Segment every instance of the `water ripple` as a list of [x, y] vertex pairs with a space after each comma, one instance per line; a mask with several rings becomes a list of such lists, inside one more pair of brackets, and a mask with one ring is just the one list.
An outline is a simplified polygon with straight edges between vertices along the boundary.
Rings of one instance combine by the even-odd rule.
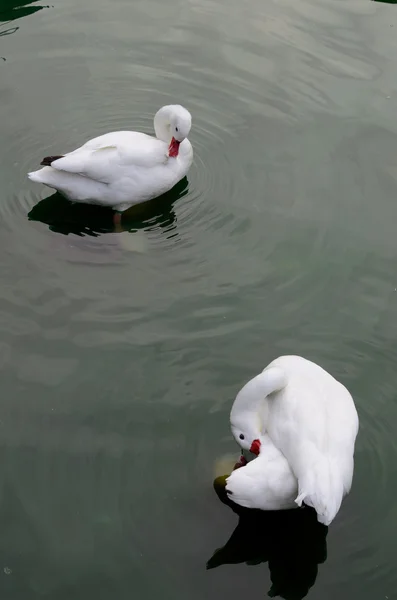
[[[243, 382], [279, 354], [296, 352], [321, 363], [351, 389], [359, 410], [361, 423], [353, 488], [329, 534], [330, 554], [319, 581], [319, 596], [374, 597], [396, 583], [393, 568], [395, 440], [392, 425], [396, 422], [395, 381], [397, 318], [395, 262], [395, 74], [393, 29], [372, 3], [304, 0], [270, 0], [265, 3], [209, 0], [83, 3], [69, 0], [20, 21], [19, 35], [1, 36], [2, 75], [0, 95], [1, 151], [0, 367], [5, 390], [0, 423], [4, 457], [1, 482], [5, 530], [1, 549], [14, 559], [13, 572], [26, 573], [18, 558], [25, 548], [45, 548], [47, 565], [34, 568], [26, 577], [39, 593], [63, 598], [57, 585], [60, 568], [66, 580], [95, 563], [92, 581], [101, 581], [103, 565], [112, 587], [128, 573], [148, 584], [144, 569], [167, 556], [167, 574], [185, 565], [177, 589], [208, 598], [215, 594], [195, 575], [219, 522], [208, 491], [219, 446], [235, 450], [228, 428], [229, 404]], [[125, 213], [121, 228], [114, 230], [111, 211], [71, 204], [25, 177], [45, 155], [67, 151], [109, 130], [132, 129], [153, 133], [153, 116], [160, 105], [182, 102], [194, 116], [191, 137], [195, 158], [187, 179], [163, 198]], [[231, 567], [217, 595], [233, 597], [239, 584], [246, 590], [253, 583]], [[162, 588], [174, 589], [176, 584], [163, 573]], [[175, 533], [188, 538], [183, 549]]]

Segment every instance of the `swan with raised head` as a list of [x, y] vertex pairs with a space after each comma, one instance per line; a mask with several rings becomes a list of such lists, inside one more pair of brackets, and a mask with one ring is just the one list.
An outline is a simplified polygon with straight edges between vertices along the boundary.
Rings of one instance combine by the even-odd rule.
[[27, 174], [32, 181], [44, 184], [59, 191], [71, 201], [102, 205], [112, 208], [120, 213], [135, 205], [159, 196], [173, 188], [187, 173], [193, 161], [193, 149], [187, 137], [191, 128], [191, 114], [181, 105], [168, 105], [159, 109], [154, 118], [155, 137], [140, 132], [130, 131], [116, 131], [94, 138], [75, 150], [64, 155], [48, 156], [42, 160], [43, 169]]
[[[292, 495], [296, 506], [307, 505], [315, 508], [319, 522], [329, 526], [339, 511], [343, 499], [351, 489], [354, 467], [354, 448], [359, 426], [357, 413], [352, 396], [344, 386], [317, 364], [298, 356], [281, 356], [268, 365], [264, 371], [249, 381], [239, 392], [232, 407], [230, 418], [233, 436], [243, 450], [247, 450], [259, 456], [246, 466], [233, 472], [227, 484], [231, 499], [239, 504], [239, 497], [243, 497], [244, 506], [269, 510], [263, 498], [263, 489], [268, 495], [270, 503], [280, 509], [291, 503]], [[247, 484], [248, 476], [244, 476], [244, 471], [250, 467], [251, 484]], [[269, 480], [266, 484], [267, 470], [269, 468]], [[291, 474], [296, 481], [294, 490]], [[245, 497], [242, 489], [246, 484]], [[257, 483], [252, 483], [257, 475]]]

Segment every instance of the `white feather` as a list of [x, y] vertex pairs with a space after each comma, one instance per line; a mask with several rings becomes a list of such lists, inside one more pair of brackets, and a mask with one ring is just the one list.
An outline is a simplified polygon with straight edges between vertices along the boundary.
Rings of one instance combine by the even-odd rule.
[[230, 499], [240, 505], [247, 508], [265, 510], [280, 510], [297, 508], [295, 501], [298, 489], [297, 481], [292, 472], [287, 461], [283, 455], [274, 445], [268, 436], [261, 436], [261, 450], [259, 456], [244, 466], [233, 471], [226, 481], [226, 491]]

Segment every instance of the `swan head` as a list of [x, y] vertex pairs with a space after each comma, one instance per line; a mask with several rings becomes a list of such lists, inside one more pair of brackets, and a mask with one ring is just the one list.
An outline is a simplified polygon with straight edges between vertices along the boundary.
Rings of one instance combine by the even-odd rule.
[[259, 455], [261, 444], [261, 437], [262, 437], [260, 412], [252, 404], [247, 406], [244, 398], [239, 395], [244, 394], [245, 388], [242, 389], [237, 396], [231, 411], [230, 420], [232, 434], [237, 443], [241, 448], [254, 454]]
[[180, 105], [169, 105], [161, 108], [156, 114], [154, 118], [154, 127], [157, 138], [169, 144], [168, 153], [169, 157], [178, 157], [180, 143], [188, 137], [191, 128], [192, 120], [189, 111]]
[[251, 423], [239, 420], [231, 424], [231, 428], [233, 436], [239, 446], [244, 450], [248, 451], [257, 456], [259, 455], [261, 447], [261, 440], [262, 434], [259, 427], [257, 428]]
[[240, 447], [258, 456], [260, 452], [262, 438], [264, 433], [263, 428], [266, 419], [268, 407], [265, 398], [267, 394], [267, 389], [266, 380], [261, 374], [248, 381], [237, 395], [233, 404], [230, 415], [230, 423], [233, 436]]
[[191, 126], [192, 121], [190, 113], [183, 107], [175, 104], [170, 112], [170, 129], [173, 137], [176, 141], [180, 143], [187, 138], [190, 132]]
[[281, 390], [286, 386], [288, 382], [285, 371], [277, 366], [269, 366], [261, 373], [247, 382], [237, 395], [233, 404], [230, 415], [231, 430], [234, 437], [237, 442], [243, 450], [247, 450], [256, 455], [259, 455], [262, 443], [266, 438], [263, 437], [266, 432], [266, 424], [268, 416], [268, 397], [275, 392]]

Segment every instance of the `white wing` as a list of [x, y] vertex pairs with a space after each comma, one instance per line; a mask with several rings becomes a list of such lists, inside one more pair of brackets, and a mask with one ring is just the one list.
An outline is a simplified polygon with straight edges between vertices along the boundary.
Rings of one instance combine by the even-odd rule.
[[276, 359], [270, 366], [278, 366], [285, 369], [289, 382], [285, 388], [266, 400], [268, 411], [267, 430], [271, 439], [275, 445], [285, 456], [299, 484], [299, 492], [296, 500], [298, 504], [304, 502], [316, 510], [320, 522], [329, 525], [338, 512], [343, 498], [350, 490], [354, 467], [353, 459], [355, 442], [358, 430], [358, 418], [353, 399], [346, 388], [318, 365], [300, 357], [287, 356]]
[[57, 170], [76, 174], [105, 183], [110, 183], [116, 178], [121, 176], [128, 168], [139, 167], [153, 168], [167, 161], [167, 145], [159, 139], [141, 133], [124, 131], [126, 132], [112, 132], [93, 139], [74, 151], [52, 162], [50, 166]]

